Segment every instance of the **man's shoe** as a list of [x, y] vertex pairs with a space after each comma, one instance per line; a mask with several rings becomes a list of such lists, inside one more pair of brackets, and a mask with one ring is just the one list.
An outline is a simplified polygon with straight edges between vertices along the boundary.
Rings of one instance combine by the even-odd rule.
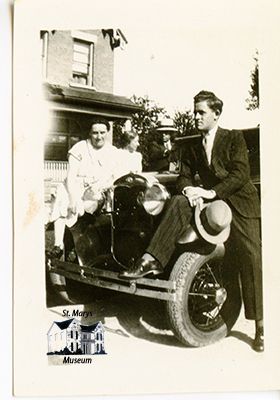
[[120, 278], [125, 279], [138, 279], [143, 277], [151, 273], [155, 275], [161, 274], [163, 272], [163, 268], [160, 263], [156, 260], [148, 260], [141, 258], [136, 263], [133, 269], [122, 272], [119, 275]]
[[263, 328], [259, 329], [256, 330], [256, 333], [255, 338], [253, 342], [252, 347], [256, 352], [263, 352], [264, 350], [264, 332]]

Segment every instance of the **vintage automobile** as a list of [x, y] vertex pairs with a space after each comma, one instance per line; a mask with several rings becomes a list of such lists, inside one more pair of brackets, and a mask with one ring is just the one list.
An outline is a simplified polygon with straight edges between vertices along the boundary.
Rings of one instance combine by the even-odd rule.
[[[150, 298], [155, 298], [165, 302], [167, 317], [174, 335], [185, 345], [198, 347], [210, 344], [226, 336], [238, 318], [241, 306], [239, 286], [229, 289], [223, 275], [223, 264], [225, 249], [223, 243], [216, 245], [208, 243], [199, 236], [195, 226], [189, 225], [183, 244], [178, 245], [169, 263], [162, 274], [156, 277], [150, 276], [135, 280], [126, 280], [119, 277], [119, 272], [130, 267], [144, 252], [161, 220], [170, 197], [174, 192], [177, 173], [167, 173], [129, 174], [118, 179], [104, 201], [94, 215], [85, 214], [65, 236], [65, 252], [63, 260], [47, 259], [47, 267], [50, 280], [55, 287], [63, 286], [64, 297], [70, 302], [73, 295], [73, 282], [79, 282], [93, 288], [98, 287]], [[247, 143], [253, 180], [259, 190], [259, 132], [257, 128], [243, 132]], [[181, 142], [197, 140], [197, 136], [178, 139], [179, 147]], [[76, 291], [80, 287], [74, 285]]]

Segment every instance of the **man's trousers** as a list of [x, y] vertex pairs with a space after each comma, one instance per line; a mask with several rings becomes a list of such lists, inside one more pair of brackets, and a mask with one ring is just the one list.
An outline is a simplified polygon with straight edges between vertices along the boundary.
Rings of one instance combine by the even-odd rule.
[[[241, 278], [242, 290], [246, 318], [251, 319], [258, 320], [263, 318], [262, 287], [262, 274], [261, 255], [260, 232], [260, 222], [258, 218], [245, 218], [238, 213], [231, 206], [233, 217], [230, 236], [225, 245], [226, 249], [226, 253], [224, 265], [224, 277], [225, 283], [229, 290], [228, 296], [230, 294], [230, 290], [234, 290], [235, 285], [239, 285], [239, 273]], [[152, 255], [165, 267], [170, 259], [181, 236], [185, 233], [193, 215], [193, 211], [189, 204], [188, 200], [182, 195], [176, 195], [171, 199], [165, 214], [146, 251]]]

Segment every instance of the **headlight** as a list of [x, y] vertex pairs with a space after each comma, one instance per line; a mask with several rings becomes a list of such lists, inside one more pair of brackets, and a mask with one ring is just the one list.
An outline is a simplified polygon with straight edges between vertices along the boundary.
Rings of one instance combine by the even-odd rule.
[[138, 198], [138, 202], [142, 204], [147, 213], [151, 214], [152, 215], [158, 215], [163, 209], [166, 200], [170, 198], [170, 195], [166, 188], [161, 184], [159, 183], [154, 183], [154, 184], [146, 189], [145, 192], [141, 192], [141, 193]]
[[101, 210], [105, 202], [105, 196], [103, 192], [99, 192], [95, 193], [90, 186], [85, 191], [82, 197], [83, 202], [85, 211], [88, 213], [92, 214], [97, 211]]

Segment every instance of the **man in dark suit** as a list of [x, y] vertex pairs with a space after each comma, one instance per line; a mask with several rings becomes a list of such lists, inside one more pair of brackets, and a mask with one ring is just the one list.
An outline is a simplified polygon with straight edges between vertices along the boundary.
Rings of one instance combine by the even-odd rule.
[[157, 140], [152, 141], [149, 147], [149, 163], [150, 161], [149, 169], [152, 171], [156, 171], [160, 172], [165, 171], [169, 171], [170, 163], [172, 161], [172, 157], [173, 137], [177, 132], [176, 128], [173, 125], [173, 121], [169, 118], [165, 118], [159, 122], [156, 132], [159, 136]]
[[[256, 320], [256, 333], [253, 348], [257, 351], [264, 351], [263, 332], [262, 278], [260, 236], [260, 206], [257, 192], [250, 179], [250, 171], [246, 144], [242, 132], [225, 130], [218, 127], [218, 122], [224, 103], [211, 92], [202, 91], [194, 97], [194, 108], [196, 127], [201, 134], [201, 139], [191, 147], [185, 149], [182, 159], [182, 167], [177, 183], [178, 195], [174, 196], [171, 200], [168, 208], [145, 254], [136, 264], [133, 270], [123, 272], [122, 277], [129, 279], [136, 279], [150, 273], [157, 274], [161, 273], [173, 254], [177, 243], [189, 224], [193, 215], [192, 208], [203, 201], [220, 199], [225, 201], [231, 209], [232, 213], [231, 234], [226, 246], [226, 257], [230, 265], [228, 275], [232, 280], [231, 285], [238, 284], [238, 272], [240, 272], [246, 319]], [[199, 175], [201, 186], [194, 186]]]

